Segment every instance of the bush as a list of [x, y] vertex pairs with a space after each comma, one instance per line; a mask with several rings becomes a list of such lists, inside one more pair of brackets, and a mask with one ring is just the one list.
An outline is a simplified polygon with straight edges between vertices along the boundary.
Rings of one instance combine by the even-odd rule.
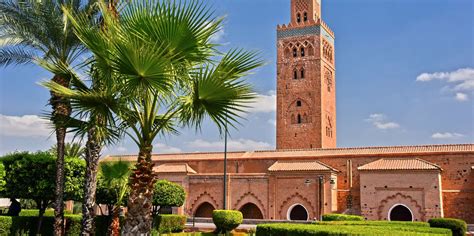
[[243, 220], [243, 216], [241, 212], [240, 211], [230, 210], [214, 210], [212, 215], [213, 221], [216, 226], [216, 231], [219, 232], [227, 232], [231, 231], [236, 228], [241, 224]]
[[324, 225], [356, 225], [377, 226], [389, 226], [389, 227], [393, 226], [414, 227], [430, 227], [430, 225], [426, 222], [418, 222], [398, 221], [319, 221], [317, 222], [313, 222], [313, 224]]
[[[37, 229], [38, 221], [38, 217], [32, 216], [19, 216], [15, 217], [5, 216], [0, 216], [0, 235], [35, 235]], [[81, 220], [81, 216], [70, 216], [65, 216], [66, 222], [66, 235], [71, 236], [80, 235]], [[53, 235], [53, 231], [54, 217], [44, 217], [41, 229], [39, 235]]]
[[186, 222], [186, 216], [182, 215], [162, 214], [164, 215], [157, 215], [154, 219], [154, 228], [160, 233], [174, 233], [181, 232], [184, 230]]
[[355, 215], [337, 214], [326, 214], [322, 216], [322, 221], [362, 221], [365, 219], [361, 216]]
[[335, 225], [325, 224], [327, 225], [305, 224], [262, 224], [257, 226], [257, 236], [266, 236], [264, 235], [281, 236], [295, 235], [304, 236], [329, 235], [362, 235], [366, 236], [385, 235], [438, 235], [436, 236], [444, 235], [448, 236], [452, 234], [450, 231], [445, 229], [431, 228], [423, 226], [419, 227], [414, 226], [410, 227], [393, 224], [392, 226], [362, 225], [343, 225], [339, 224]]
[[430, 227], [441, 228], [449, 229], [453, 232], [453, 236], [463, 236], [466, 234], [467, 230], [467, 225], [465, 221], [459, 219], [449, 218], [433, 218], [428, 221]]
[[[20, 213], [19, 212], [19, 216], [38, 216], [39, 214], [39, 210], [37, 209], [22, 209]], [[48, 209], [47, 211], [46, 209], [44, 216], [54, 216], [54, 209]], [[64, 214], [67, 215], [72, 215], [73, 212], [68, 210], [64, 210]]]

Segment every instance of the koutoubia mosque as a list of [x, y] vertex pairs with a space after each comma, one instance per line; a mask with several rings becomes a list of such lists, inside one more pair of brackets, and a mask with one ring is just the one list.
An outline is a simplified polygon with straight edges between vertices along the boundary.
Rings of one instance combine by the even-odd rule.
[[[369, 220], [391, 220], [424, 221], [434, 217], [450, 217], [463, 219], [469, 223], [474, 223], [474, 144], [337, 148], [336, 101], [335, 34], [321, 18], [321, 0], [291, 0], [291, 22], [277, 27], [277, 125], [276, 150], [265, 151], [227, 152], [227, 193], [224, 202], [223, 180], [224, 153], [187, 153], [154, 155], [155, 169], [159, 177], [181, 184], [187, 192], [186, 204], [176, 211], [190, 216], [210, 217], [213, 209], [227, 208], [241, 210], [246, 219], [314, 220], [327, 213], [344, 213], [361, 215]], [[104, 160], [123, 160], [136, 161], [136, 156], [109, 156]]]

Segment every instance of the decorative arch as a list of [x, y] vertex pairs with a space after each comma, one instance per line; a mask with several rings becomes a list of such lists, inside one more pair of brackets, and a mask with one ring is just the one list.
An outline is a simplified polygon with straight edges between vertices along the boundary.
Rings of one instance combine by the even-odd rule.
[[308, 102], [303, 99], [299, 97], [298, 97], [291, 103], [289, 105], [287, 109], [287, 116], [291, 124], [301, 124], [310, 123], [312, 122], [311, 115], [311, 110]]
[[241, 209], [245, 204], [250, 203], [251, 203], [257, 206], [262, 214], [265, 220], [266, 210], [262, 201], [253, 193], [249, 191], [239, 197], [235, 204], [234, 203], [233, 209]]
[[206, 202], [213, 206], [215, 210], [219, 208], [219, 204], [218, 203], [213, 196], [206, 191], [204, 191], [204, 192], [197, 196], [192, 203], [190, 208], [188, 214], [193, 215], [196, 211], [198, 207], [202, 204]]
[[307, 211], [308, 213], [308, 219], [312, 219], [316, 216], [314, 215], [316, 207], [312, 205], [310, 201], [309, 200], [298, 193], [295, 193], [290, 196], [284, 201], [282, 203], [279, 207], [278, 213], [280, 217], [281, 218], [285, 219], [287, 218], [287, 214], [292, 206], [299, 205], [303, 206]]
[[380, 202], [380, 205], [377, 211], [378, 218], [382, 220], [388, 220], [388, 215], [393, 207], [397, 205], [403, 205], [411, 211], [414, 221], [424, 221], [425, 216], [424, 215], [423, 209], [416, 200], [411, 197], [411, 196], [400, 193], [396, 193], [396, 194], [389, 196]]

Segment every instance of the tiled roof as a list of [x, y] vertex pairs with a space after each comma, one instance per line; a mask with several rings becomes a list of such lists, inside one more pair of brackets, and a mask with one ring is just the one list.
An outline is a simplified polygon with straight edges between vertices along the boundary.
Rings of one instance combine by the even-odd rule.
[[[301, 157], [348, 156], [393, 155], [405, 155], [413, 154], [420, 155], [425, 154], [448, 153], [474, 153], [474, 144], [447, 144], [445, 145], [431, 145], [407, 146], [366, 147], [344, 148], [307, 149], [285, 150], [254, 151], [244, 152], [227, 152], [227, 159], [265, 159]], [[201, 152], [197, 153], [187, 153], [165, 154], [154, 154], [152, 157], [154, 161], [175, 161], [179, 162], [184, 160], [188, 161], [193, 160], [222, 160], [224, 156], [222, 152]], [[136, 155], [127, 155], [125, 156], [108, 156], [103, 159], [103, 161], [108, 161], [120, 158], [123, 160], [136, 161]]]
[[362, 166], [358, 167], [358, 170], [442, 170], [439, 166], [421, 159], [415, 158], [408, 159], [408, 158], [403, 159], [397, 158], [388, 158], [386, 159], [380, 159]]
[[338, 171], [333, 168], [322, 163], [317, 161], [276, 161], [273, 165], [268, 168], [268, 171], [272, 172], [281, 171]]
[[166, 163], [168, 164], [164, 164], [157, 166], [156, 165], [153, 169], [154, 172], [161, 173], [189, 173], [196, 174], [197, 172], [191, 168], [188, 164], [182, 163]]

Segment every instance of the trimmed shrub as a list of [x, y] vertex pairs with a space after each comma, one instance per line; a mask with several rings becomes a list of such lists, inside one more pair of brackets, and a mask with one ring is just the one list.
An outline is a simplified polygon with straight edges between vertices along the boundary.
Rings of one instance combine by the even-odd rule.
[[182, 215], [167, 214], [163, 214], [161, 215], [157, 215], [154, 219], [154, 228], [160, 233], [174, 233], [181, 232], [184, 230], [186, 222], [186, 216]]
[[241, 224], [243, 220], [243, 216], [241, 212], [240, 211], [230, 210], [214, 210], [212, 215], [213, 221], [216, 226], [216, 231], [220, 233], [221, 232], [223, 233], [231, 231], [236, 228]]
[[428, 221], [430, 227], [441, 228], [449, 229], [453, 232], [453, 236], [463, 236], [466, 234], [467, 230], [467, 225], [465, 221], [459, 219], [449, 218], [433, 218]]
[[[39, 214], [39, 210], [37, 209], [22, 209], [20, 213], [19, 212], [19, 216], [38, 216]], [[54, 216], [54, 209], [48, 209], [47, 211], [46, 209], [44, 216]], [[66, 210], [64, 210], [64, 214], [67, 215], [72, 215], [72, 211]]]
[[362, 221], [365, 219], [361, 216], [355, 215], [337, 214], [326, 214], [322, 216], [322, 221]]
[[406, 227], [394, 225], [392, 226], [379, 226], [373, 225], [369, 226], [365, 225], [326, 225], [304, 224], [262, 224], [257, 226], [257, 236], [264, 236], [268, 235], [277, 236], [287, 236], [292, 235], [305, 236], [328, 235], [362, 235], [366, 236], [391, 235], [405, 235], [409, 236], [414, 235], [436, 235], [438, 236], [443, 235], [448, 236], [452, 234], [449, 230], [436, 228], [422, 227]]
[[426, 222], [417, 222], [397, 221], [319, 221], [317, 222], [313, 222], [313, 224], [324, 225], [356, 225], [377, 226], [389, 226], [389, 227], [393, 226], [414, 227], [430, 227], [430, 225]]
[[[38, 221], [38, 217], [34, 216], [19, 216], [15, 217], [5, 216], [0, 216], [0, 235], [35, 235], [37, 229]], [[81, 220], [81, 216], [65, 216], [66, 224], [66, 236], [80, 235]], [[39, 233], [41, 235], [53, 235], [53, 231], [54, 217], [44, 217], [43, 219], [42, 226]]]

